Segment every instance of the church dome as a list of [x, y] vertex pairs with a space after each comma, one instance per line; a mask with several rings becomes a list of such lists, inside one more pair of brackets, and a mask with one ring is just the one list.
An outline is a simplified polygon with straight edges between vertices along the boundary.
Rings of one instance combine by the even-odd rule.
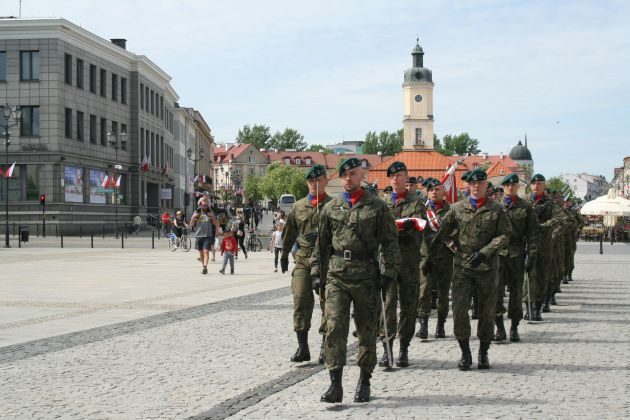
[[406, 70], [404, 74], [404, 83], [423, 82], [427, 82], [432, 83], [432, 72], [428, 68], [420, 67], [413, 67]]
[[515, 161], [531, 161], [532, 159], [531, 153], [527, 147], [523, 145], [520, 140], [517, 145], [513, 147], [509, 153], [510, 158]]

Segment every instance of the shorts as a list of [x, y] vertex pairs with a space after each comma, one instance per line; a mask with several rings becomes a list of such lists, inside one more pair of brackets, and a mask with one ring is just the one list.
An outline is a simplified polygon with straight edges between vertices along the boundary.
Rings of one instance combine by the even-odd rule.
[[197, 237], [196, 240], [196, 246], [197, 250], [201, 251], [204, 250], [211, 250], [212, 246], [214, 245], [215, 239], [215, 238], [211, 236], [206, 236], [208, 237]]

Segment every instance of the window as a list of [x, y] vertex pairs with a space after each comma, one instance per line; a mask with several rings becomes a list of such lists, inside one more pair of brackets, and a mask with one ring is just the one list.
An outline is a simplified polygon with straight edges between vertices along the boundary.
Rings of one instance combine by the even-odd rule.
[[144, 85], [142, 84], [140, 84], [140, 107], [143, 111], [144, 109], [144, 97], [145, 99], [144, 90]]
[[40, 188], [40, 170], [43, 165], [25, 165], [26, 173], [26, 200], [30, 201], [33, 200], [39, 200]]
[[160, 117], [163, 121], [164, 119], [164, 105], [163, 96], [160, 96]]
[[100, 121], [100, 141], [101, 145], [106, 145], [107, 139], [107, 121], [105, 118], [101, 118]]
[[149, 90], [148, 86], [146, 87], [145, 88], [145, 108], [144, 108], [146, 112], [149, 112]]
[[111, 98], [114, 102], [118, 100], [118, 77], [116, 74], [112, 74], [111, 87]]
[[40, 129], [39, 106], [22, 106], [22, 117], [20, 121], [20, 136], [40, 136]]
[[6, 52], [4, 51], [0, 51], [0, 81], [5, 81], [6, 79]]
[[284, 163], [285, 165], [289, 165], [291, 162], [290, 158], [284, 158]]
[[72, 56], [69, 54], [64, 54], [64, 75], [65, 83], [68, 84], [72, 85]]
[[79, 59], [77, 59], [76, 72], [77, 70], [76, 81], [76, 86], [81, 89], [83, 89], [84, 73], [83, 75], [84, 69], [84, 64], [83, 60]]
[[89, 88], [90, 92], [95, 94], [96, 92], [96, 66], [92, 64], [90, 64], [89, 81]]
[[127, 102], [126, 98], [127, 94], [127, 79], [121, 77], [121, 102], [122, 104], [126, 104]]
[[20, 70], [21, 80], [39, 80], [39, 51], [21, 51], [20, 58]]
[[299, 158], [295, 158], [295, 164], [297, 165], [301, 165], [301, 158], [297, 157]]
[[154, 105], [154, 92], [155, 91], [151, 90], [150, 95], [150, 112], [153, 116], [155, 108]]
[[144, 129], [142, 128], [140, 128], [140, 156], [142, 160], [143, 160], [146, 155], [145, 152], [144, 133]]
[[312, 163], [312, 162], [311, 158], [305, 158], [305, 161], [306, 165], [311, 165]]
[[[8, 192], [9, 200], [15, 201], [22, 200], [22, 179], [25, 166], [23, 165], [16, 165], [12, 177], [8, 178]], [[5, 200], [6, 185], [3, 179], [0, 185], [0, 191], [2, 191], [2, 194], [0, 194], [0, 202]]]
[[72, 109], [68, 108], [65, 108], [65, 137], [68, 138], [72, 138]]
[[118, 123], [116, 121], [112, 121], [111, 124], [111, 133], [114, 135], [118, 135]]
[[361, 163], [362, 168], [365, 168], [363, 169], [367, 168], [367, 162], [366, 160], [362, 160]]
[[102, 97], [106, 97], [106, 70], [104, 69], [100, 69], [100, 94]]
[[94, 115], [90, 115], [89, 126], [89, 139], [90, 143], [95, 144], [97, 143], [97, 138], [96, 133], [97, 135], [96, 122], [96, 116]]
[[80, 141], [84, 141], [84, 113], [80, 111], [77, 111], [77, 131], [76, 129], [77, 136], [77, 140]]
[[[128, 136], [127, 130], [127, 128], [126, 124], [121, 124], [121, 134], [123, 133], [127, 133]], [[127, 150], [126, 142], [127, 141], [119, 143], [121, 144], [121, 149], [123, 150]]]
[[422, 129], [420, 128], [416, 128], [415, 131], [415, 143], [418, 145], [422, 144]]

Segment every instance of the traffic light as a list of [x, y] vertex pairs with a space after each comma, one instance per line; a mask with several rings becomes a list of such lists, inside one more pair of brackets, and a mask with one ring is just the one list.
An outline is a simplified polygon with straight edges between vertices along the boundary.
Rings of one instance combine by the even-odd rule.
[[45, 194], [41, 194], [40, 197], [40, 203], [41, 205], [45, 205], [46, 198]]

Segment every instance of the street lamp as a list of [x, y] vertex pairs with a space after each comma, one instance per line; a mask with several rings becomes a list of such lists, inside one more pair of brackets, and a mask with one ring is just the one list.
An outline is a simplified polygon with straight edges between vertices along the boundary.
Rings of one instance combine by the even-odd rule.
[[127, 140], [127, 134], [123, 132], [119, 134], [117, 133], [107, 132], [107, 140], [115, 150], [114, 175], [114, 184], [115, 218], [115, 238], [118, 239], [118, 195], [117, 176], [116, 170], [123, 169], [118, 163], [118, 149], [125, 145]]
[[[9, 167], [8, 149], [10, 142], [10, 129], [19, 126], [22, 113], [20, 106], [11, 107], [8, 103], [3, 107], [5, 122], [5, 130], [4, 134], [5, 140], [5, 158], [6, 166], [5, 170], [8, 171]], [[5, 247], [10, 249], [9, 236], [9, 177], [5, 175]], [[11, 118], [15, 121], [10, 124], [9, 121]]]
[[[196, 165], [197, 163], [205, 158], [205, 152], [203, 148], [200, 148], [199, 153], [199, 158], [195, 159], [191, 156], [193, 156], [193, 150], [190, 148], [188, 148], [186, 153], [189, 160], [193, 161], [193, 168], [194, 176], [197, 176], [197, 172]], [[188, 200], [186, 200], [184, 204], [184, 213], [187, 214], [187, 210]], [[187, 192], [187, 186], [188, 184], [186, 179], [186, 191], [184, 192]]]

